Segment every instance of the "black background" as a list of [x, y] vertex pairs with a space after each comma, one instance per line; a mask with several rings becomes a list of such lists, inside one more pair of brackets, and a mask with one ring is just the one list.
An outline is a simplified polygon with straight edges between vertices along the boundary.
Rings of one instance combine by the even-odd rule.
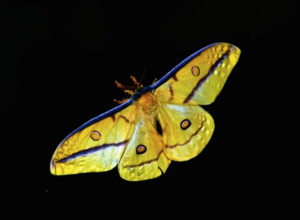
[[[269, 4], [263, 1], [240, 1], [156, 4], [148, 3], [139, 4], [126, 2], [121, 4], [113, 2], [109, 5], [89, 0], [58, 3], [47, 1], [40, 3], [25, 2], [15, 3], [7, 1], [2, 9], [2, 23], [5, 32], [1, 48], [1, 92], [2, 102], [1, 113], [5, 122], [5, 140], [9, 140], [9, 145], [3, 146], [5, 158], [11, 163], [12, 158], [20, 158], [12, 172], [12, 177], [18, 179], [14, 183], [24, 188], [31, 187], [36, 191], [60, 195], [75, 193], [102, 198], [117, 197], [121, 200], [123, 195], [128, 195], [132, 198], [154, 198], [159, 206], [160, 201], [176, 199], [188, 204], [188, 198], [195, 198], [207, 208], [214, 207], [221, 213], [230, 214], [232, 210], [225, 207], [233, 207], [240, 212], [253, 215], [260, 210], [267, 212], [273, 209], [267, 204], [286, 195], [280, 184], [287, 184], [299, 181], [299, 170], [293, 173], [290, 167], [300, 167], [295, 162], [299, 160], [299, 143], [292, 140], [299, 128], [299, 119], [291, 111], [298, 111], [299, 89], [299, 6], [286, 2]], [[145, 85], [150, 85], [155, 78], [160, 78], [185, 58], [203, 47], [216, 42], [227, 42], [235, 45], [242, 50], [240, 59], [215, 102], [208, 106], [202, 106], [213, 116], [216, 126], [212, 139], [200, 155], [188, 162], [172, 162], [165, 175], [152, 180], [139, 182], [128, 182], [120, 178], [116, 168], [108, 172], [60, 176], [53, 176], [50, 172], [50, 160], [58, 144], [72, 131], [90, 119], [116, 106], [114, 99], [121, 100], [127, 96], [115, 86], [115, 79], [124, 84], [131, 84], [130, 74], [139, 79], [146, 67]], [[299, 192], [294, 190], [292, 199], [299, 198]]]

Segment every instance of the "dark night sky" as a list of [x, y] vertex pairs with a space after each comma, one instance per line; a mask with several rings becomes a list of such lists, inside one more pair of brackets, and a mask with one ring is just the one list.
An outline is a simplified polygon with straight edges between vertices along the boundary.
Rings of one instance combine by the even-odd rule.
[[[67, 193], [72, 192], [100, 194], [107, 190], [117, 194], [142, 192], [149, 195], [156, 191], [165, 193], [169, 199], [177, 193], [183, 197], [194, 196], [221, 209], [214, 201], [225, 203], [228, 196], [233, 199], [232, 205], [247, 210], [239, 201], [246, 203], [248, 197], [257, 197], [260, 201], [275, 198], [273, 192], [277, 187], [274, 182], [278, 179], [292, 177], [277, 161], [284, 161], [293, 166], [289, 157], [299, 144], [292, 141], [294, 131], [288, 123], [294, 121], [291, 111], [296, 110], [294, 94], [299, 94], [299, 53], [299, 6], [288, 4], [265, 4], [261, 1], [229, 1], [191, 4], [185, 3], [164, 5], [137, 5], [129, 3], [105, 5], [90, 0], [88, 1], [65, 1], [59, 4], [48, 1], [41, 3], [26, 3], [14, 4], [8, 1], [2, 9], [2, 23], [5, 33], [1, 46], [1, 79], [2, 115], [6, 120], [6, 136], [10, 143], [6, 150], [11, 155], [16, 154], [21, 157], [22, 165], [16, 167], [13, 177], [22, 180], [40, 191], [51, 193]], [[108, 172], [55, 177], [51, 175], [49, 169], [50, 160], [58, 144], [72, 131], [90, 119], [116, 106], [112, 99], [121, 100], [125, 95], [115, 85], [114, 80], [130, 85], [130, 75], [140, 78], [145, 67], [147, 76], [143, 85], [148, 85], [156, 78], [160, 78], [185, 58], [201, 48], [215, 42], [226, 42], [234, 44], [241, 49], [242, 53], [239, 61], [229, 77], [221, 93], [213, 104], [203, 107], [214, 117], [216, 128], [211, 140], [203, 152], [194, 159], [187, 162], [172, 162], [166, 174], [156, 179], [137, 183], [128, 182], [120, 178], [116, 168]]]

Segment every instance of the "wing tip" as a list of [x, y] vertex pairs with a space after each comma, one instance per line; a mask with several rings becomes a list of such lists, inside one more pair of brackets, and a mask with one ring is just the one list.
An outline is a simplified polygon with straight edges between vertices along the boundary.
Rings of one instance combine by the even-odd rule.
[[56, 168], [54, 163], [52, 159], [50, 163], [50, 173], [53, 175], [57, 175], [56, 172]]

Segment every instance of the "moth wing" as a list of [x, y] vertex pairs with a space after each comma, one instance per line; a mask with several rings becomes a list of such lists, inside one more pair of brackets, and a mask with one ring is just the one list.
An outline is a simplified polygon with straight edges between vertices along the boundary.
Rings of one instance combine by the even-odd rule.
[[108, 171], [112, 169], [119, 163], [133, 130], [135, 117], [136, 117], [135, 105], [130, 105], [124, 109], [113, 114], [107, 114], [105, 113], [91, 120], [74, 131], [61, 142], [57, 148], [51, 160], [50, 170], [53, 175], [64, 175], [80, 173]]
[[152, 119], [148, 119], [149, 115], [145, 115], [142, 113], [137, 124], [136, 125], [133, 132], [125, 151], [123, 156], [118, 166], [119, 173], [122, 178], [129, 181], [137, 181], [151, 179], [155, 178], [161, 175], [161, 171], [166, 172], [167, 169], [171, 161], [167, 158], [163, 151], [163, 145], [162, 138], [154, 127], [151, 123]]
[[213, 102], [222, 89], [230, 73], [237, 62], [241, 53], [240, 49], [233, 45], [228, 43], [217, 43], [208, 46], [198, 51], [184, 60], [151, 87], [155, 90], [154, 94], [157, 99], [162, 102], [174, 103], [177, 104], [186, 103], [202, 105], [206, 105]]
[[163, 141], [164, 145], [163, 150], [165, 154], [170, 160], [179, 161], [185, 161], [190, 159], [198, 155], [204, 148], [207, 144], [211, 137], [214, 130], [214, 122], [212, 116], [199, 106], [195, 105], [188, 105], [172, 104], [166, 103], [161, 105], [158, 111], [158, 119], [161, 125], [163, 132]]

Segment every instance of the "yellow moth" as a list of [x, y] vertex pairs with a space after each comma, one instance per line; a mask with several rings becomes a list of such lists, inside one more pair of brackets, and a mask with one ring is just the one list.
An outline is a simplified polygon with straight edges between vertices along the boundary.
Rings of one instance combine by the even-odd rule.
[[[144, 88], [133, 76], [134, 86], [123, 86], [117, 82], [117, 86], [133, 96], [129, 99], [120, 103], [120, 105], [92, 119], [78, 128], [66, 137], [58, 146], [51, 160], [50, 170], [53, 175], [63, 175], [92, 172], [101, 172], [110, 170], [117, 166], [121, 177], [129, 181], [137, 181], [155, 178], [166, 172], [171, 161], [186, 161], [198, 155], [208, 143], [214, 130], [214, 120], [200, 105], [207, 105], [213, 102], [222, 89], [230, 73], [237, 62], [241, 53], [240, 49], [230, 43], [215, 43], [201, 49], [185, 59], [158, 81]], [[129, 90], [134, 88], [136, 92]]]

